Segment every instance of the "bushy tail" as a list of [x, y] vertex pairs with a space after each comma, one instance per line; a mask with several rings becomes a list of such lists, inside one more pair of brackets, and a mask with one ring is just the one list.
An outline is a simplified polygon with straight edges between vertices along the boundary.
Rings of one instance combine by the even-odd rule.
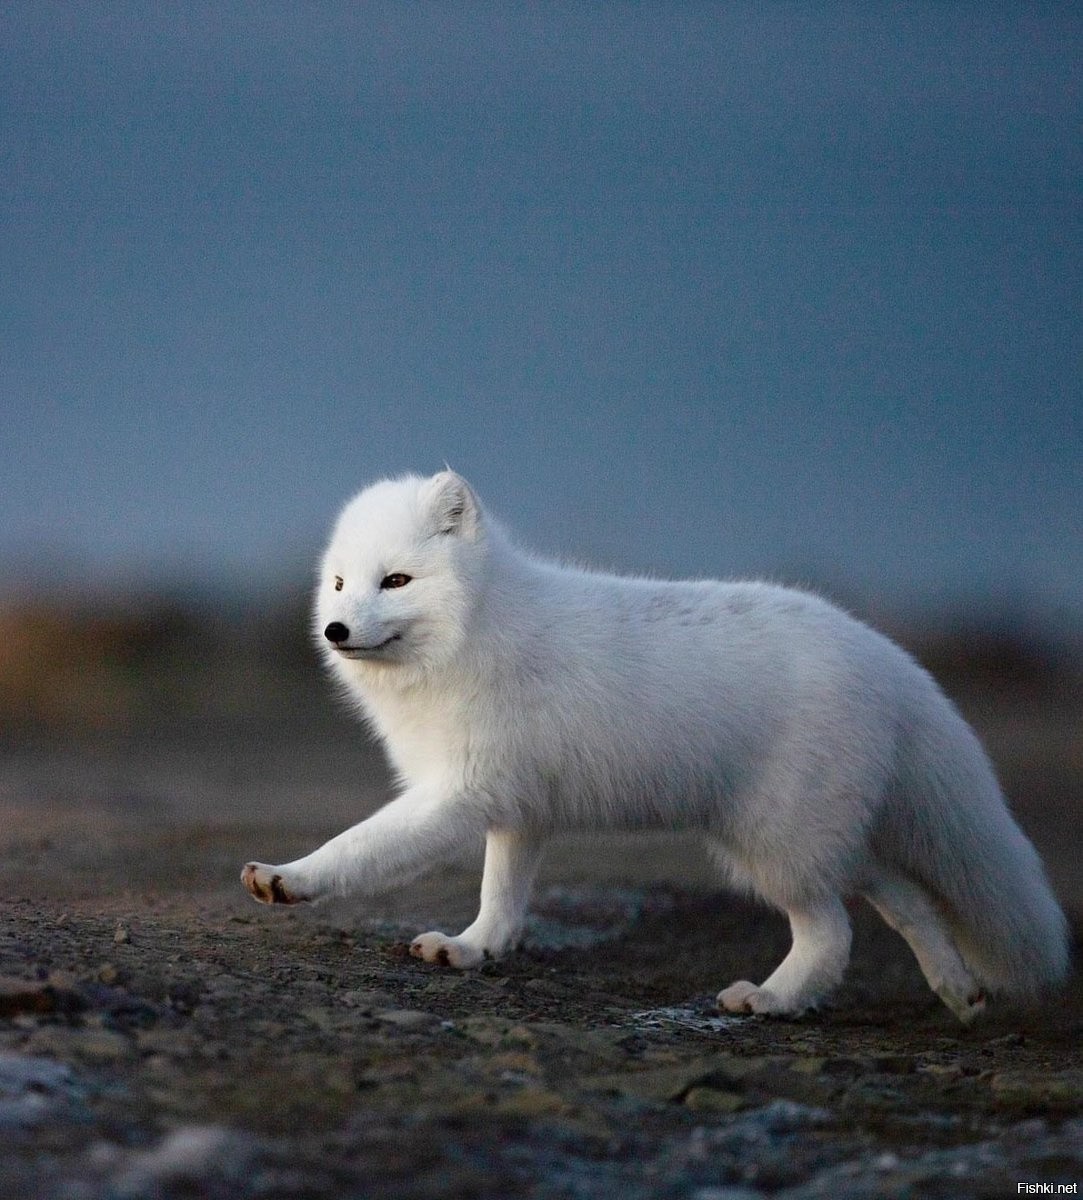
[[1063, 979], [1069, 967], [1068, 924], [1053, 894], [1039, 856], [1008, 811], [990, 763], [972, 731], [946, 699], [937, 694], [932, 721], [922, 722], [902, 751], [895, 792], [884, 811], [876, 836], [877, 852], [925, 886], [938, 903], [965, 963], [987, 990], [1029, 1001]]

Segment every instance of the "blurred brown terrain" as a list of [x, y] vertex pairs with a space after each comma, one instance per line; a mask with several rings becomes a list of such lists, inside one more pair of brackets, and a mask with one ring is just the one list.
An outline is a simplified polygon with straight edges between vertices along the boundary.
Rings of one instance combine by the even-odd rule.
[[[239, 603], [188, 605], [149, 595], [79, 607], [42, 598], [0, 608], [0, 846], [24, 845], [25, 866], [45, 867], [49, 850], [31, 850], [36, 830], [42, 847], [53, 847], [49, 825], [60, 820], [60, 842], [78, 825], [87, 840], [75, 876], [92, 867], [94, 853], [123, 853], [109, 838], [186, 827], [191, 837], [220, 838], [224, 854], [277, 858], [362, 817], [389, 796], [389, 781], [381, 754], [324, 677], [310, 638], [306, 596], [286, 597], [262, 612]], [[982, 625], [941, 619], [924, 627], [887, 622], [887, 630], [932, 673], [978, 731], [997, 768], [1014, 812], [1043, 855], [1061, 900], [1076, 919], [1083, 915], [1083, 665], [1077, 648], [1008, 622]], [[610, 840], [622, 872], [665, 877], [671, 867], [685, 884], [712, 884], [707, 864], [692, 847], [678, 845], [669, 856], [662, 843]], [[597, 839], [584, 850], [581, 838], [564, 846], [556, 857], [567, 874], [599, 865]], [[132, 884], [137, 885], [141, 868], [132, 863]]]

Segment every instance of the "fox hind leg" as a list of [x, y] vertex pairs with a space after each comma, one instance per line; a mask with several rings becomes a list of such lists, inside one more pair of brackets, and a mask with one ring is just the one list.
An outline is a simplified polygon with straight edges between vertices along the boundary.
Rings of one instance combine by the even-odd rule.
[[844, 906], [838, 896], [801, 906], [792, 906], [787, 909], [793, 939], [791, 949], [777, 969], [759, 986], [743, 980], [731, 985], [718, 994], [718, 1006], [726, 1011], [795, 1016], [818, 1005], [840, 982], [848, 962], [851, 942], [851, 927]]
[[872, 882], [865, 887], [863, 894], [889, 926], [897, 931], [909, 944], [930, 987], [961, 1021], [968, 1022], [980, 1014], [986, 1005], [984, 992], [963, 960], [951, 936], [943, 917], [924, 889], [907, 877], [882, 867]]

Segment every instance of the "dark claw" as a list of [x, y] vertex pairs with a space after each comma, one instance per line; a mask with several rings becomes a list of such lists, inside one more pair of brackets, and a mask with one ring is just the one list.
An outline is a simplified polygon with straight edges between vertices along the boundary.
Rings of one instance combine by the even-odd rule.
[[291, 904], [295, 903], [295, 899], [291, 894], [287, 892], [282, 883], [281, 876], [276, 874], [271, 878], [270, 889], [272, 898], [274, 903], [287, 904]]

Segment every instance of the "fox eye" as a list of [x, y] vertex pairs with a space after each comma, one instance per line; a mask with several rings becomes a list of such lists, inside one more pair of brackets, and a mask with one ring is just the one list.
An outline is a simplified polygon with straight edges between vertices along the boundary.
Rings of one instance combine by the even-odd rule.
[[410, 582], [412, 577], [403, 573], [392, 573], [385, 576], [380, 583], [380, 589], [394, 589], [404, 587]]
[[340, 576], [334, 576], [334, 591], [342, 591], [344, 584], [344, 579]]

